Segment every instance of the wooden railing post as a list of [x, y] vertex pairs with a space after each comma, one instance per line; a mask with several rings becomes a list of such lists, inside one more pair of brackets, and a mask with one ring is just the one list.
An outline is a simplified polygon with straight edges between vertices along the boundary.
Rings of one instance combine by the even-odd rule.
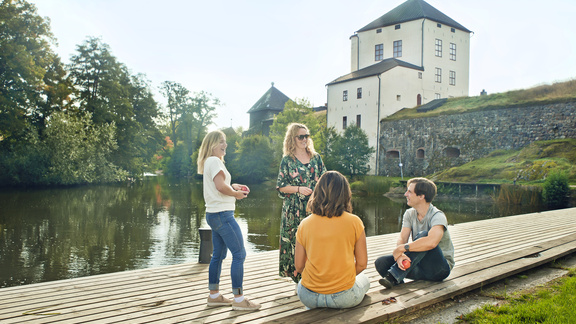
[[211, 228], [199, 228], [200, 238], [201, 239], [200, 243], [199, 256], [199, 263], [210, 263], [213, 248], [212, 241], [212, 235]]

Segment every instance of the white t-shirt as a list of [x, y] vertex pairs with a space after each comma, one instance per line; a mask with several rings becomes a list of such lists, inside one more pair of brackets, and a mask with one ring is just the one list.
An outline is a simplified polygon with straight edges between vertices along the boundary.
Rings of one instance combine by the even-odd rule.
[[221, 171], [223, 171], [225, 176], [225, 183], [230, 186], [231, 182], [231, 177], [222, 160], [214, 156], [209, 156], [204, 163], [203, 178], [203, 191], [205, 202], [206, 212], [214, 213], [223, 211], [234, 210], [235, 208], [235, 203], [236, 197], [225, 195], [218, 191], [214, 182], [214, 177]]

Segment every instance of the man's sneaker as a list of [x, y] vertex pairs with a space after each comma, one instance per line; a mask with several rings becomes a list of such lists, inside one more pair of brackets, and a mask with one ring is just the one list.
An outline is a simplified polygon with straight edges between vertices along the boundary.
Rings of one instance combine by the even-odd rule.
[[218, 306], [231, 306], [233, 302], [232, 301], [232, 300], [226, 298], [222, 295], [220, 294], [218, 297], [213, 299], [213, 298], [208, 297], [207, 302], [207, 306], [213, 306], [211, 307]]
[[380, 284], [388, 289], [393, 289], [391, 288], [398, 284], [397, 283], [397, 282], [393, 276], [389, 273], [384, 277], [379, 280], [379, 284]]
[[232, 309], [234, 310], [253, 311], [257, 310], [261, 308], [261, 305], [257, 303], [249, 301], [246, 297], [245, 297], [243, 301], [238, 303], [234, 301], [232, 303]]

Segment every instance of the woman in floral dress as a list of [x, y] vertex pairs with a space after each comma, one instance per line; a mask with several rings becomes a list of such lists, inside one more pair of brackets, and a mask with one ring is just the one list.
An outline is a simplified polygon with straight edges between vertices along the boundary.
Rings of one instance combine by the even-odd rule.
[[283, 277], [290, 277], [296, 284], [300, 279], [300, 274], [295, 274], [294, 258], [296, 239], [296, 232], [301, 220], [306, 217], [306, 209], [308, 200], [314, 189], [319, 178], [326, 170], [320, 155], [315, 150], [307, 127], [303, 124], [293, 123], [288, 126], [284, 141], [283, 156], [280, 166], [277, 181], [277, 189], [280, 197], [284, 199], [283, 203], [280, 233], [280, 246], [279, 275]]

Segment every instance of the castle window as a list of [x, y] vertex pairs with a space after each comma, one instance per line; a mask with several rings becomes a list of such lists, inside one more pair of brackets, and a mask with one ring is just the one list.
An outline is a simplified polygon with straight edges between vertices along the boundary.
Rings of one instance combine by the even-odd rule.
[[450, 43], [450, 60], [456, 61], [456, 44], [452, 43]]
[[397, 101], [401, 101], [401, 95], [397, 95], [397, 97], [396, 95]]
[[438, 39], [435, 39], [435, 56], [440, 57], [442, 57], [442, 40]]
[[419, 148], [416, 153], [416, 158], [419, 159], [424, 159], [425, 155], [425, 150], [423, 148]]
[[357, 88], [357, 99], [361, 99], [362, 97], [362, 88]]
[[349, 91], [345, 90], [343, 92], [343, 101], [347, 101], [348, 99], [348, 92]]
[[443, 26], [439, 23], [437, 23], [437, 27], [440, 28]]
[[401, 29], [401, 25], [400, 24], [396, 24], [395, 26], [395, 30]]
[[382, 31], [381, 27], [380, 29], [379, 27], [376, 31], [376, 33], [381, 33]]
[[445, 156], [447, 157], [454, 158], [458, 158], [460, 155], [460, 151], [458, 148], [452, 147], [448, 147], [444, 149]]
[[441, 99], [441, 94], [439, 93], [435, 93], [435, 99]]
[[361, 115], [357, 115], [356, 118], [356, 125], [359, 129], [361, 126]]
[[435, 82], [440, 83], [441, 83], [442, 79], [442, 69], [440, 68], [435, 68]]
[[347, 116], [343, 116], [343, 121], [342, 128], [345, 129], [347, 128]]
[[390, 150], [386, 152], [386, 158], [398, 159], [400, 156], [400, 152], [397, 150]]
[[451, 85], [455, 85], [456, 73], [455, 71], [449, 71], [449, 84]]
[[418, 72], [418, 78], [421, 79], [422, 79], [422, 72]]
[[383, 60], [383, 44], [379, 44], [375, 45], [375, 61], [379, 61]]
[[401, 57], [402, 55], [402, 40], [398, 40], [393, 42], [393, 57]]
[[455, 33], [455, 28], [451, 28], [451, 32], [454, 33]]

